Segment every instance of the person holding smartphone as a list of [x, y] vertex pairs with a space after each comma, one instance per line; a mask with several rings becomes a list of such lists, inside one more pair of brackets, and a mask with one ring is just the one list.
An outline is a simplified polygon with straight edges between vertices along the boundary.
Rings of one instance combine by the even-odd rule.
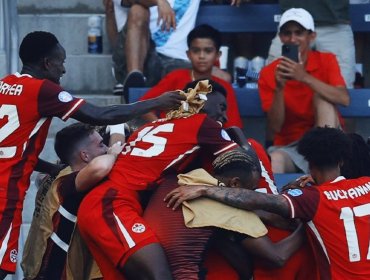
[[301, 8], [292, 8], [283, 13], [279, 25], [279, 36], [283, 45], [282, 50], [283, 56], [263, 68], [260, 74], [259, 85], [259, 92], [263, 109], [266, 113], [267, 119], [268, 132], [272, 134], [266, 137], [273, 139], [273, 145], [268, 150], [271, 157], [273, 173], [308, 172], [308, 164], [296, 151], [297, 142], [307, 130], [315, 126], [325, 126], [338, 127], [342, 126], [342, 121], [336, 109], [336, 105], [348, 106], [350, 101], [348, 93], [338, 63], [334, 54], [316, 51], [311, 49], [316, 37], [314, 22], [310, 13]]

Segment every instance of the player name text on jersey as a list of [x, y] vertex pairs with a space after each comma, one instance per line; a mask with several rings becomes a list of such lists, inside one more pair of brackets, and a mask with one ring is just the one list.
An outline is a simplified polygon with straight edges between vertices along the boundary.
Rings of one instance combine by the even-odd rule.
[[0, 81], [0, 94], [7, 95], [17, 95], [17, 96], [21, 95], [23, 89], [23, 85], [17, 84], [10, 85], [2, 81]]
[[360, 186], [356, 187], [348, 189], [349, 190], [339, 190], [325, 191], [323, 192], [328, 200], [333, 200], [348, 199], [352, 199], [365, 195], [370, 194], [370, 182]]

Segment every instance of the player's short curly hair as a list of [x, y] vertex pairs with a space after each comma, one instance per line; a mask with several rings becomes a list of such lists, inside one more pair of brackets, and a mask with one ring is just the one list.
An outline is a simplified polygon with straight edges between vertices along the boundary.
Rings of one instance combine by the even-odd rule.
[[334, 167], [341, 163], [349, 158], [351, 152], [351, 148], [350, 141], [348, 137], [342, 130], [334, 128], [328, 127], [316, 127], [305, 133], [304, 135], [298, 143], [298, 151], [308, 162], [310, 166], [314, 166], [320, 168], [329, 168]]
[[24, 38], [21, 43], [19, 50], [19, 56], [21, 60], [24, 65], [26, 64], [35, 63], [39, 61], [43, 58], [49, 55], [56, 47], [59, 43], [56, 37], [52, 33], [43, 31], [35, 31], [27, 34]]

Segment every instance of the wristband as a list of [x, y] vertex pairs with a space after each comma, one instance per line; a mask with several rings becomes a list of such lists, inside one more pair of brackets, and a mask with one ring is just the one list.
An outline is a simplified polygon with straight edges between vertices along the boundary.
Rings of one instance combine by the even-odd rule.
[[124, 136], [125, 136], [125, 123], [121, 123], [123, 124], [109, 125], [107, 127], [107, 133], [108, 131], [110, 135], [115, 134], [120, 134]]

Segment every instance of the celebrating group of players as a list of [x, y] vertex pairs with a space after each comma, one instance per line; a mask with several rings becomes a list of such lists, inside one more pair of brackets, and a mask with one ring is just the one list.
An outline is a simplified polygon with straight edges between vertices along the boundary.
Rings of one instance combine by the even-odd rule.
[[[157, 98], [133, 104], [97, 107], [73, 96], [58, 85], [64, 72], [65, 51], [53, 34], [39, 31], [28, 34], [22, 41], [19, 54], [23, 64], [22, 71], [0, 79], [0, 160], [2, 168], [0, 179], [0, 258], [1, 278], [15, 272], [24, 196], [29, 185], [31, 173], [35, 170], [59, 175], [41, 201], [41, 208], [34, 215], [35, 227], [29, 233], [36, 237], [27, 240], [22, 265], [26, 279], [84, 279], [90, 275], [92, 264], [79, 255], [85, 242], [105, 279], [248, 279], [252, 272], [255, 279], [370, 279], [370, 177], [344, 178], [341, 169], [350, 156], [350, 137], [340, 130], [326, 127], [312, 129], [299, 141], [298, 150], [309, 163], [311, 177], [301, 178], [300, 185], [312, 185], [301, 188], [296, 186], [279, 195], [274, 184], [269, 159], [262, 146], [252, 139], [244, 139], [239, 130], [223, 131], [222, 125], [226, 120], [226, 91], [214, 81], [195, 81], [187, 86], [182, 93], [178, 91], [166, 93]], [[181, 211], [175, 210], [183, 203], [200, 197], [206, 197], [234, 207], [251, 211], [257, 209], [257, 221], [263, 220], [268, 230], [254, 236], [211, 227], [185, 228]], [[71, 118], [94, 125], [116, 125], [155, 109], [172, 110], [167, 117], [145, 125], [133, 132], [128, 139], [122, 138], [108, 149], [99, 134], [89, 126], [79, 123], [66, 128], [57, 134], [55, 146], [60, 160], [70, 166], [59, 173], [61, 166], [41, 161], [38, 156], [44, 145], [52, 117]], [[197, 183], [179, 187], [176, 176], [196, 169], [205, 169], [216, 181], [215, 185]], [[111, 126], [111, 135], [122, 134], [122, 126]], [[152, 193], [148, 205], [140, 199], [148, 190]], [[210, 250], [207, 244], [217, 238]], [[97, 273], [92, 278], [102, 277]]]

